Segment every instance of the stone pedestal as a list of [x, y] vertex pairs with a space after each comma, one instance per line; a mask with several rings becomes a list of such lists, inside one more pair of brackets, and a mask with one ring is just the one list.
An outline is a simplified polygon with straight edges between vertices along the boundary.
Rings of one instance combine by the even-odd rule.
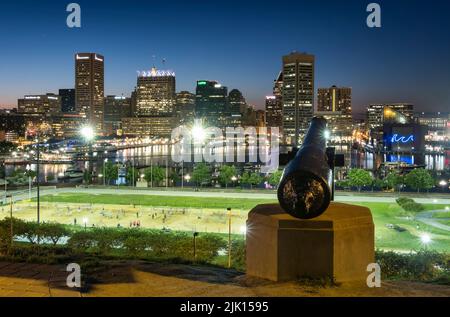
[[369, 274], [366, 270], [368, 265], [375, 262], [374, 257], [374, 224], [370, 210], [364, 207], [332, 202], [327, 211], [319, 217], [311, 220], [303, 220], [295, 218], [284, 212], [278, 204], [271, 204], [259, 205], [250, 212], [247, 224], [247, 275], [275, 281], [288, 281], [304, 277], [315, 278], [329, 277], [339, 282], [365, 282]]

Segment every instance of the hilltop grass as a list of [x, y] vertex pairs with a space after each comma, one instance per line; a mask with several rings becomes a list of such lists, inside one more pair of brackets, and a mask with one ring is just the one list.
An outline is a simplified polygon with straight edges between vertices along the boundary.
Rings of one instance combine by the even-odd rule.
[[[406, 251], [416, 251], [424, 248], [444, 252], [450, 252], [450, 232], [430, 226], [418, 221], [414, 220], [414, 214], [407, 213], [396, 203], [385, 203], [359, 202], [354, 204], [364, 206], [370, 208], [373, 215], [376, 231], [375, 236], [376, 248], [384, 250]], [[240, 210], [247, 212], [257, 205], [263, 203], [274, 203], [277, 201], [247, 198], [243, 199], [239, 198], [184, 197], [168, 196], [139, 195], [83, 194], [63, 193], [61, 194], [44, 196], [40, 199], [45, 202], [58, 203], [101, 204], [130, 205], [144, 206], [188, 208], [205, 208], [223, 210], [230, 208]], [[434, 204], [424, 204], [426, 210], [442, 210], [446, 206]], [[432, 240], [430, 244], [424, 245], [420, 239], [423, 234], [429, 234]], [[389, 228], [387, 225], [395, 225], [394, 229]], [[447, 224], [447, 220], [442, 220]]]
[[[103, 204], [126, 205], [133, 205], [167, 207], [205, 208], [216, 209], [228, 209], [226, 208], [249, 210], [261, 203], [260, 199], [223, 198], [213, 197], [215, 198], [191, 197], [161, 196], [149, 195], [133, 195], [121, 194], [117, 195], [107, 194], [86, 194], [82, 193], [78, 194], [66, 193], [54, 195], [48, 195], [41, 197], [41, 201], [46, 202], [74, 203], [89, 204]], [[263, 203], [275, 203], [275, 200], [264, 200]]]

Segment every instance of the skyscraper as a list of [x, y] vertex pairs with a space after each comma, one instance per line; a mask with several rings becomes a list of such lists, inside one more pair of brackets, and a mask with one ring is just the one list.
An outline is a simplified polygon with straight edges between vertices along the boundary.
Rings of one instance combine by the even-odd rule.
[[282, 134], [283, 118], [283, 104], [282, 100], [283, 82], [283, 74], [284, 73], [280, 72], [276, 80], [274, 81], [273, 94], [272, 96], [267, 96], [265, 104], [266, 116], [266, 123], [268, 127], [277, 127], [280, 129], [280, 133]]
[[118, 96], [113, 95], [105, 97], [104, 129], [107, 135], [112, 134], [117, 132], [121, 127], [122, 119], [131, 116], [131, 99], [123, 96]]
[[137, 82], [136, 93], [136, 116], [149, 116], [170, 115], [174, 115], [176, 99], [175, 86], [176, 85], [175, 78], [175, 73], [171, 71], [157, 70], [154, 66], [151, 71], [148, 72], [144, 71], [139, 74]]
[[103, 130], [104, 110], [104, 56], [94, 53], [79, 53], [75, 55], [75, 67], [76, 111], [87, 119], [87, 122], [95, 128], [97, 134], [101, 134]]
[[305, 53], [297, 53], [295, 52], [283, 57], [283, 87], [282, 91], [283, 107], [283, 132], [286, 145], [298, 146], [307, 130], [310, 122], [313, 116], [314, 94], [314, 77], [315, 59], [314, 55], [310, 55]]
[[347, 87], [339, 87], [333, 86], [329, 88], [318, 88], [318, 102], [317, 111], [322, 112], [340, 112], [347, 115], [352, 114], [352, 107], [351, 88]]
[[226, 112], [227, 110], [227, 87], [223, 86], [215, 81], [210, 81], [202, 80], [197, 82], [196, 93], [196, 101], [195, 110], [196, 118], [201, 119], [206, 123], [206, 125], [222, 127], [226, 125], [226, 121], [229, 116]]
[[64, 113], [71, 113], [75, 112], [75, 103], [76, 105], [75, 98], [75, 89], [60, 89], [59, 91], [59, 95], [61, 99], [61, 111]]
[[171, 71], [158, 70], [154, 67], [149, 71], [139, 72], [135, 94], [132, 94], [131, 107], [135, 108], [132, 112], [132, 117], [122, 118], [123, 135], [130, 135], [145, 137], [167, 137], [171, 135], [171, 131], [177, 124], [177, 119], [175, 106], [176, 104], [176, 88], [175, 73]]
[[195, 95], [187, 91], [182, 91], [176, 94], [176, 113], [178, 117], [181, 124], [186, 124], [194, 122], [195, 112]]
[[247, 109], [247, 103], [242, 93], [238, 89], [234, 89], [230, 91], [228, 96], [229, 112], [229, 119], [227, 125], [231, 127], [238, 127], [242, 125], [243, 119], [243, 115]]

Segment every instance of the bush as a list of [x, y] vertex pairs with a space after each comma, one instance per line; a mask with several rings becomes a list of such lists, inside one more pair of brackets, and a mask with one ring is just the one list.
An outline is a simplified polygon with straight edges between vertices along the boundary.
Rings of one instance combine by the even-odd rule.
[[399, 278], [417, 281], [422, 281], [429, 282], [441, 280], [448, 280], [450, 276], [450, 255], [427, 250], [422, 250], [416, 253], [402, 254], [392, 252], [376, 251], [376, 262], [380, 265], [383, 278], [390, 279], [399, 279]]
[[244, 240], [233, 240], [232, 243], [231, 256], [232, 254], [232, 266], [236, 269], [241, 271], [245, 271], [246, 267], [246, 244]]
[[420, 212], [425, 210], [425, 208], [422, 204], [418, 203], [416, 203], [413, 199], [404, 197], [401, 197], [396, 200], [396, 201], [402, 208], [404, 211], [409, 212]]

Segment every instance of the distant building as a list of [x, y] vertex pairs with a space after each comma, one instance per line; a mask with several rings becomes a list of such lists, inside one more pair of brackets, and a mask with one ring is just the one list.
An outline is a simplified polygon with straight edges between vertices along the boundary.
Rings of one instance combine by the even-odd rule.
[[402, 103], [396, 103], [394, 104], [372, 104], [368, 106], [367, 111], [367, 121], [370, 129], [381, 129], [384, 123], [391, 122], [397, 122], [402, 124], [414, 121], [414, 107], [412, 104]]
[[88, 123], [92, 125], [95, 129], [97, 134], [103, 134], [104, 103], [104, 56], [94, 53], [79, 53], [75, 55], [75, 98], [76, 112], [85, 117]]
[[201, 119], [207, 126], [225, 127], [227, 125], [227, 121], [229, 117], [229, 113], [227, 111], [227, 87], [223, 86], [215, 81], [210, 81], [202, 80], [197, 82], [196, 93], [195, 114], [197, 119]]
[[427, 126], [429, 131], [445, 131], [449, 128], [450, 120], [450, 112], [418, 112], [414, 114], [417, 119], [419, 124]]
[[314, 79], [315, 59], [314, 55], [299, 53], [292, 53], [283, 57], [283, 93], [282, 97], [283, 103], [283, 132], [286, 145], [297, 146], [300, 144], [308, 128], [313, 115], [314, 107]]
[[176, 116], [148, 116], [144, 117], [138, 117], [122, 118], [122, 125], [123, 135], [128, 136], [148, 137], [155, 138], [162, 137], [166, 138], [170, 138], [173, 130], [178, 124]]
[[174, 110], [175, 110], [176, 96], [175, 90], [176, 88], [175, 73], [171, 71], [158, 70], [154, 67], [151, 71], [146, 71], [140, 72], [137, 82], [136, 93], [136, 116], [160, 116], [175, 115]]
[[24, 136], [26, 127], [25, 117], [21, 114], [17, 113], [17, 111], [6, 110], [0, 109], [0, 131], [2, 131], [5, 136], [5, 138], [9, 135], [19, 135]]
[[351, 88], [347, 87], [339, 87], [333, 86], [329, 88], [318, 88], [318, 100], [317, 111], [324, 112], [330, 111], [335, 112], [337, 111], [343, 114], [352, 114], [352, 99]]
[[267, 95], [265, 104], [266, 116], [266, 125], [269, 127], [276, 127], [280, 128], [282, 126], [283, 122], [283, 114], [282, 105], [279, 99], [275, 96], [268, 96]]
[[50, 123], [52, 131], [54, 137], [58, 139], [75, 138], [79, 136], [80, 127], [83, 123], [85, 119], [84, 117], [78, 114], [72, 113], [62, 113], [56, 116], [52, 116]]
[[122, 119], [127, 117], [131, 117], [131, 98], [120, 96], [110, 95], [105, 98], [104, 130], [107, 135], [115, 134], [119, 130], [121, 129]]
[[181, 125], [182, 124], [189, 124], [194, 122], [195, 114], [195, 95], [187, 91], [183, 91], [176, 94], [176, 114]]
[[18, 113], [33, 115], [45, 116], [49, 117], [50, 116], [59, 114], [61, 111], [61, 98], [57, 95], [49, 93], [45, 95], [27, 95], [23, 98], [18, 100]]
[[61, 111], [64, 113], [74, 113], [76, 110], [76, 105], [75, 107], [76, 102], [76, 98], [75, 89], [60, 89], [59, 91], [59, 95], [61, 99]]
[[256, 127], [266, 127], [266, 112], [263, 110], [257, 110], [256, 113]]

